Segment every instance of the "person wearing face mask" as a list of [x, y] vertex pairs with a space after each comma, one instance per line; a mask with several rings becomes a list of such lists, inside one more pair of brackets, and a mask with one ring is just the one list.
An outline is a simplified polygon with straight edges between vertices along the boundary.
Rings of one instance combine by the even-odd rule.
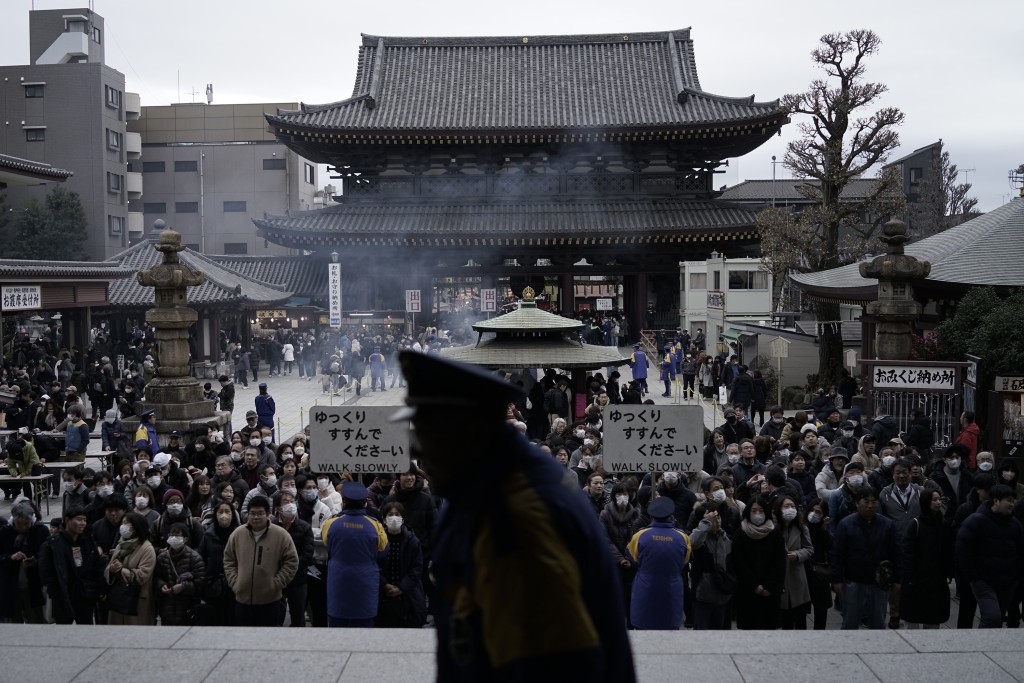
[[669, 471], [664, 473], [657, 485], [656, 490], [658, 496], [667, 498], [673, 502], [674, 510], [673, 519], [677, 527], [681, 529], [686, 525], [697, 501], [696, 495], [688, 488], [686, 476], [677, 471]]
[[273, 504], [277, 511], [272, 523], [287, 531], [293, 542], [298, 555], [299, 565], [295, 576], [285, 588], [283, 594], [291, 627], [305, 628], [308, 581], [308, 574], [314, 558], [315, 547], [313, 530], [309, 523], [299, 518], [294, 480], [288, 482], [288, 487], [284, 488], [285, 482], [282, 482], [282, 489], [273, 497]]
[[720, 513], [728, 508], [719, 501], [711, 499], [694, 511], [694, 516], [699, 515], [700, 519], [690, 536], [693, 552], [691, 580], [694, 587], [693, 630], [722, 630], [730, 628], [729, 605], [736, 587], [736, 574], [731, 556], [732, 542], [722, 523]]
[[295, 478], [299, 494], [297, 502], [299, 509], [299, 517], [305, 521], [309, 522], [313, 528], [315, 534], [322, 527], [322, 523], [334, 513], [329, 506], [320, 499], [319, 490], [319, 485], [316, 478], [300, 475]]
[[153, 466], [160, 469], [167, 487], [179, 490], [187, 495], [191, 487], [191, 481], [185, 469], [180, 466], [180, 458], [177, 454], [173, 455], [163, 452], [155, 455], [153, 459]]
[[[936, 629], [950, 619], [950, 593], [947, 577], [952, 571], [953, 545], [953, 535], [949, 526], [943, 519], [941, 495], [935, 490], [921, 491], [919, 514], [911, 522], [903, 541], [903, 578], [901, 582], [901, 617], [909, 623], [920, 624], [921, 628]], [[972, 603], [969, 608], [970, 619], [973, 623], [975, 608], [972, 595]], [[966, 609], [961, 596], [960, 610]]]
[[[261, 466], [269, 464], [276, 467], [278, 463], [276, 452], [278, 446], [274, 443], [272, 429], [265, 427], [261, 427], [259, 435], [259, 443], [257, 446], [260, 452], [259, 455]], [[252, 438], [257, 433], [250, 434], [250, 446]]]
[[160, 551], [157, 557], [155, 576], [155, 589], [158, 596], [159, 612], [161, 625], [190, 625], [195, 608], [200, 599], [205, 582], [205, 566], [199, 553], [188, 545], [189, 529], [180, 521], [170, 527], [166, 541], [167, 548]]
[[815, 477], [815, 489], [818, 496], [826, 504], [839, 488], [845, 468], [850, 459], [848, 452], [844, 448], [834, 447], [829, 455], [828, 462]]
[[969, 452], [966, 446], [954, 443], [946, 449], [943, 455], [943, 466], [932, 478], [939, 487], [947, 503], [944, 518], [951, 522], [958, 507], [967, 500], [973, 484], [973, 475], [961, 465], [965, 460]]
[[232, 533], [239, 525], [237, 514], [232, 505], [226, 502], [221, 502], [214, 507], [211, 524], [206, 528], [199, 547], [199, 554], [204, 563], [206, 583], [203, 593], [203, 603], [197, 610], [198, 623], [208, 626], [233, 626], [235, 597], [224, 574], [223, 558], [225, 545]]
[[816, 498], [807, 504], [805, 519], [810, 536], [814, 553], [812, 559], [806, 564], [813, 614], [813, 630], [826, 630], [828, 611], [833, 605], [833, 597], [830, 576], [829, 554], [831, 549], [831, 535], [826, 505], [820, 500]]
[[876, 491], [880, 491], [893, 483], [893, 468], [898, 459], [893, 449], [887, 446], [879, 451], [879, 467], [872, 469], [868, 472], [868, 482]]
[[259, 483], [247, 493], [241, 508], [241, 517], [244, 522], [247, 516], [249, 501], [258, 495], [266, 497], [271, 503], [271, 515], [274, 515], [275, 511], [273, 500], [275, 495], [278, 493], [277, 478], [274, 466], [261, 466], [260, 471]]
[[139, 586], [139, 594], [137, 602], [133, 605], [126, 605], [127, 609], [117, 611], [121, 606], [108, 599], [107, 604], [107, 625], [127, 625], [150, 626], [155, 622], [155, 598], [152, 592], [152, 579], [156, 564], [156, 555], [155, 550], [149, 540], [149, 526], [145, 519], [137, 513], [126, 513], [119, 526], [117, 546], [112, 550], [104, 574], [108, 587], [120, 583]]
[[734, 600], [738, 629], [779, 629], [781, 597], [785, 579], [787, 556], [782, 536], [769, 513], [770, 508], [765, 498], [758, 496], [751, 500], [744, 513], [740, 531], [733, 540], [732, 556], [737, 576], [737, 582]]
[[185, 495], [176, 489], [167, 489], [162, 498], [164, 511], [152, 528], [152, 541], [155, 547], [159, 550], [166, 547], [171, 527], [178, 523], [185, 526], [188, 533], [187, 540], [189, 547], [197, 548], [202, 535], [201, 526], [195, 522], [190, 512], [184, 505]]
[[101, 428], [101, 446], [103, 451], [116, 451], [116, 460], [128, 459], [131, 452], [131, 445], [118, 411], [116, 408], [112, 408], [105, 413]]
[[243, 444], [249, 444], [250, 436], [254, 431], [259, 435], [258, 413], [254, 410], [248, 410], [245, 415], [246, 423], [239, 431]]
[[843, 479], [839, 487], [829, 499], [828, 504], [829, 515], [833, 534], [842, 519], [855, 511], [854, 497], [857, 491], [868, 484], [864, 472], [864, 466], [859, 460], [853, 460], [846, 465], [843, 471]]
[[722, 432], [725, 437], [726, 443], [739, 443], [745, 439], [754, 439], [754, 430], [751, 424], [747, 421], [739, 420], [736, 409], [730, 406], [724, 410], [725, 423], [718, 427]]
[[44, 609], [46, 602], [38, 566], [38, 556], [42, 546], [49, 538], [45, 525], [40, 522], [40, 515], [34, 504], [28, 500], [23, 500], [11, 506], [11, 524], [0, 526], [0, 556], [3, 560], [0, 564], [0, 619], [10, 623], [21, 623], [46, 624]]
[[806, 505], [817, 499], [817, 493], [815, 489], [815, 473], [807, 468], [806, 455], [798, 451], [789, 458], [787, 470], [788, 480], [799, 488], [801, 505]]
[[776, 497], [773, 507], [774, 522], [782, 536], [786, 552], [785, 577], [780, 607], [781, 629], [786, 630], [807, 630], [807, 616], [810, 611], [811, 599], [806, 568], [807, 563], [813, 558], [814, 550], [809, 531], [799, 510], [797, 499], [787, 493], [783, 493]]
[[620, 570], [619, 575], [628, 613], [632, 582], [637, 568], [627, 551], [627, 544], [641, 527], [641, 513], [639, 507], [631, 501], [630, 490], [626, 483], [618, 482], [611, 488], [611, 499], [600, 513], [599, 517], [613, 557]]
[[427, 611], [421, 575], [424, 563], [418, 539], [404, 524], [404, 507], [399, 503], [386, 503], [380, 511], [387, 534], [388, 544], [387, 554], [379, 560], [380, 578], [381, 584], [375, 626], [379, 628], [420, 628], [425, 621]]
[[833, 444], [839, 436], [843, 420], [839, 408], [834, 407], [829, 410], [824, 424], [817, 428], [818, 437], [827, 444]]
[[161, 469], [151, 464], [145, 471], [145, 483], [151, 491], [154, 498], [151, 507], [158, 513], [163, 513], [163, 503], [164, 495], [170, 488], [166, 483], [163, 478]]
[[78, 467], [62, 471], [62, 505], [63, 509], [68, 509], [73, 506], [79, 506], [87, 510], [91, 502], [88, 487], [84, 485], [83, 481], [84, 477], [84, 471]]
[[[109, 561], [112, 550], [117, 543], [120, 525], [128, 509], [127, 501], [121, 494], [114, 493], [103, 499], [103, 517], [88, 526], [89, 530], [96, 543], [104, 564]], [[98, 623], [106, 623], [105, 609], [101, 607], [97, 615], [102, 614], [102, 618], [97, 619]]]
[[701, 481], [701, 488], [704, 494], [704, 500], [697, 503], [683, 529], [688, 533], [696, 529], [708, 511], [713, 509], [717, 514], [717, 522], [725, 532], [731, 537], [739, 530], [741, 522], [741, 514], [739, 508], [730, 503], [727, 490], [728, 483], [720, 476], [710, 476]]
[[993, 452], [989, 451], [979, 451], [976, 456], [976, 473], [994, 473], [995, 469], [995, 456]]
[[711, 473], [716, 472], [727, 463], [726, 447], [727, 447], [724, 435], [719, 429], [715, 429], [711, 434], [707, 444], [704, 449], [703, 458], [703, 471]]
[[1008, 486], [1012, 489], [1019, 500], [1024, 500], [1024, 483], [1020, 480], [1018, 467], [1015, 463], [1008, 459], [1004, 459], [998, 468], [998, 483]]
[[782, 440], [782, 434], [785, 428], [786, 423], [782, 406], [776, 405], [769, 410], [769, 419], [763, 423], [758, 435], [769, 437], [773, 446]]
[[161, 515], [155, 508], [155, 497], [152, 491], [148, 485], [142, 484], [135, 490], [134, 497], [129, 503], [133, 510], [144, 518], [151, 529]]

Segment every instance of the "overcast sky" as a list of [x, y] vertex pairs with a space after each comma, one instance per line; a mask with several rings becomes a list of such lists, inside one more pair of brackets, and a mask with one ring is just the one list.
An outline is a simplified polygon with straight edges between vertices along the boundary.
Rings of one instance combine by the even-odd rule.
[[[705, 2], [670, 0], [515, 0], [503, 3], [461, 0], [351, 2], [347, 0], [93, 0], [93, 9], [106, 19], [106, 62], [126, 75], [127, 89], [141, 94], [143, 106], [205, 100], [205, 84], [214, 84], [214, 104], [300, 101], [316, 104], [340, 100], [351, 95], [360, 33], [394, 36], [534, 35], [660, 31], [691, 27], [702, 88], [715, 94], [771, 100], [804, 89], [818, 75], [808, 55], [824, 33], [869, 27], [883, 38], [882, 52], [869, 62], [868, 77], [891, 88], [883, 103], [900, 107], [906, 114], [899, 156], [942, 138], [954, 162], [962, 169], [976, 169], [959, 177], [972, 182], [982, 210], [992, 210], [1012, 197], [1006, 174], [1023, 163], [1024, 62], [1021, 55], [1024, 3], [1019, 0], [843, 1], [812, 0]], [[28, 63], [28, 14], [33, 0], [0, 0], [0, 64]], [[798, 135], [794, 124], [753, 153], [734, 160], [715, 186], [756, 178], [772, 178], [771, 156], [783, 157], [786, 142]], [[89, 1], [34, 0], [35, 9], [81, 8]], [[779, 165], [777, 178], [788, 173]]]

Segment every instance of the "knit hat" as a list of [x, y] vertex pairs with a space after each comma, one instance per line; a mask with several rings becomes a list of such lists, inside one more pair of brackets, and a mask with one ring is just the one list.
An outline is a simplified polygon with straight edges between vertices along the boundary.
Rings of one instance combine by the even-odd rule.
[[168, 503], [169, 499], [176, 496], [184, 503], [185, 497], [179, 490], [175, 489], [169, 489], [164, 495], [162, 501], [165, 507]]
[[848, 419], [856, 422], [860, 420], [862, 412], [860, 407], [855, 405], [850, 408], [847, 415]]
[[848, 474], [851, 471], [857, 471], [864, 472], [865, 470], [864, 463], [856, 461], [851, 461], [845, 466], [844, 471], [844, 475]]
[[811, 431], [817, 433], [817, 429], [816, 425], [811, 423], [807, 423], [801, 427], [800, 433], [802, 437], [806, 432]]

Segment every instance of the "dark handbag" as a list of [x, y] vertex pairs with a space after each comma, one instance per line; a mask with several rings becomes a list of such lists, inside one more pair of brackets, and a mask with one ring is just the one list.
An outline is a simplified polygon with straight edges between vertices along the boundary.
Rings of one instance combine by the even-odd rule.
[[108, 587], [106, 603], [108, 610], [121, 614], [129, 616], [137, 616], [141, 586], [136, 583], [127, 583], [119, 578], [114, 583]]
[[379, 604], [376, 622], [378, 626], [393, 627], [417, 627], [414, 623], [411, 601], [404, 593], [394, 598], [381, 597]]

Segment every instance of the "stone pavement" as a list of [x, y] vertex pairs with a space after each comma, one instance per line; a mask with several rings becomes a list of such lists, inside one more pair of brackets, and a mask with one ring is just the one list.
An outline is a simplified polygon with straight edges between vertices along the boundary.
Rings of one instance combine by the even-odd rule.
[[[255, 631], [228, 628], [0, 625], [0, 679], [7, 681], [45, 681], [49, 683], [82, 683], [129, 679], [133, 683], [187, 683], [205, 681], [220, 683], [290, 680], [355, 683], [378, 679], [394, 683], [433, 681], [435, 637], [432, 630], [323, 629], [311, 630], [275, 629], [269, 639], [255, 636]], [[687, 680], [727, 683], [906, 683], [910, 682], [951, 683], [974, 680], [990, 683], [1024, 683], [1024, 638], [1016, 630], [930, 631], [860, 631], [752, 632], [630, 632], [638, 679], [642, 683]]]

